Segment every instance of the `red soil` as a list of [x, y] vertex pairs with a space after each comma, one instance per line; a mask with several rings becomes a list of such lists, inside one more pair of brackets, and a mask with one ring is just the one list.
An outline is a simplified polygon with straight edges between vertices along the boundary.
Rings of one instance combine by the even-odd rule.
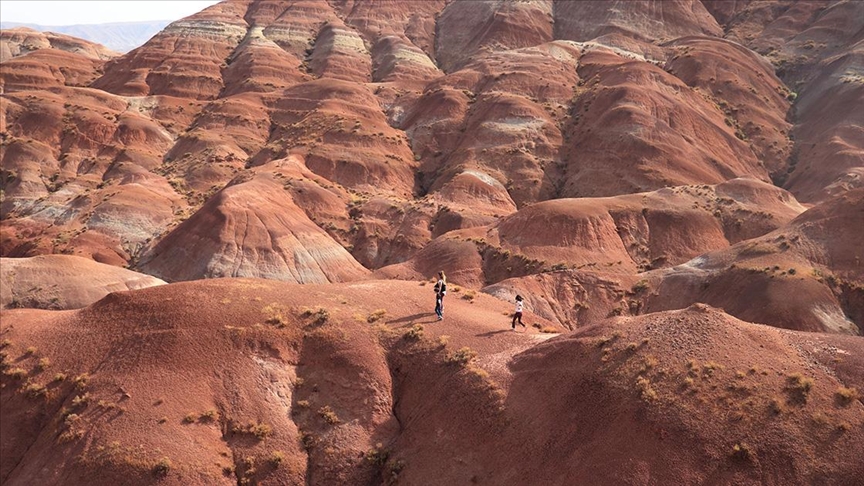
[[[222, 279], [163, 286], [111, 295], [84, 310], [59, 312], [7, 310], [2, 328], [4, 364], [1, 394], [4, 411], [0, 473], [7, 484], [46, 482], [112, 484], [119, 480], [134, 484], [235, 483], [238, 479], [285, 484], [387, 481], [395, 477], [407, 483], [479, 481], [515, 485], [538, 478], [553, 483], [562, 477], [603, 483], [660, 481], [760, 483], [766, 474], [790, 485], [815, 481], [848, 482], [862, 472], [857, 456], [864, 450], [863, 404], [840, 395], [843, 389], [864, 387], [861, 340], [790, 332], [744, 323], [706, 306], [604, 322], [537, 346], [537, 333], [511, 333], [500, 302], [481, 293], [470, 302], [451, 289], [442, 323], [430, 314], [431, 286], [395, 281], [299, 286], [268, 281]], [[478, 354], [460, 366], [454, 351], [467, 346]], [[518, 450], [525, 456], [516, 464], [503, 451]], [[620, 467], [596, 468], [598, 463], [617, 463]]]
[[82, 308], [94, 303], [112, 292], [139, 289], [166, 283], [156, 278], [113, 266], [98, 263], [90, 259], [63, 255], [43, 255], [31, 258], [2, 258], [0, 266], [0, 308], [7, 309], [24, 307], [57, 310]]

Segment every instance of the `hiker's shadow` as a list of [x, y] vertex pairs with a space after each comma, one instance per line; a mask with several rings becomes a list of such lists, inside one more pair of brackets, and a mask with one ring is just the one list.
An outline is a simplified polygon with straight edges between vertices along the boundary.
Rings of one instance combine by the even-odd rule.
[[498, 334], [511, 332], [512, 331], [506, 329], [504, 330], [490, 331], [488, 332], [475, 335], [475, 337], [491, 337]]
[[424, 317], [434, 316], [436, 314], [433, 312], [429, 312], [425, 313], [420, 313], [392, 320], [386, 322], [389, 324], [398, 324], [415, 321]]

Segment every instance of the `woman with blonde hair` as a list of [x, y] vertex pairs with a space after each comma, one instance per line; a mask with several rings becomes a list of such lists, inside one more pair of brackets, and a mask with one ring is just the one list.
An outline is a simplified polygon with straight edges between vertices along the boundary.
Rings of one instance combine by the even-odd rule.
[[436, 301], [435, 312], [439, 321], [443, 319], [443, 299], [446, 294], [446, 276], [443, 271], [439, 271], [438, 274], [439, 279], [435, 285], [434, 288], [436, 295]]

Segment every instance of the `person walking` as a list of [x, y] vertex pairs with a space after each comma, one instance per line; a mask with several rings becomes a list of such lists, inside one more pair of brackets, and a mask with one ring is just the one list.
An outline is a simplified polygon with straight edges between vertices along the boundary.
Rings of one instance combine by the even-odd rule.
[[516, 299], [516, 306], [511, 325], [511, 329], [515, 331], [515, 329], [517, 322], [524, 328], [527, 329], [527, 326], [522, 322], [523, 308], [523, 298], [521, 295], [517, 295], [515, 299]]
[[436, 295], [436, 301], [435, 312], [439, 321], [443, 319], [443, 299], [446, 294], [446, 276], [443, 271], [439, 271], [438, 275], [439, 279], [435, 285], [434, 288]]

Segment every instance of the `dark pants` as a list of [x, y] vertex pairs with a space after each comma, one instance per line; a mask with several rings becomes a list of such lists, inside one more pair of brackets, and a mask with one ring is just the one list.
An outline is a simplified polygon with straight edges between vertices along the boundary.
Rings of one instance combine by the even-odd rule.
[[524, 327], [526, 327], [522, 321], [522, 312], [516, 312], [513, 317], [512, 323], [512, 327], [514, 330], [517, 322]]
[[443, 319], [443, 295], [439, 293], [436, 297], [436, 301], [435, 312], [439, 319]]

